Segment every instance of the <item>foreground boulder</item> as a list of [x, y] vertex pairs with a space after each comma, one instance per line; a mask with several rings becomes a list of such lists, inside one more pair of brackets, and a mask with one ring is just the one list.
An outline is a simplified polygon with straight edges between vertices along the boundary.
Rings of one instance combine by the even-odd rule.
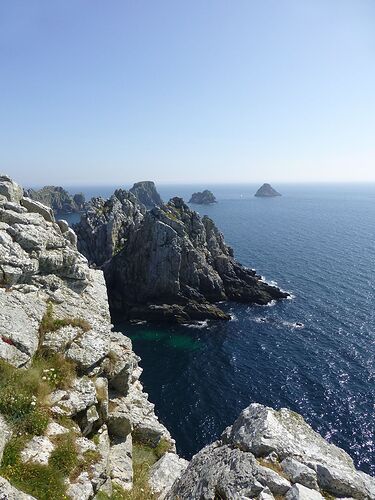
[[194, 456], [187, 469], [175, 483], [166, 498], [170, 500], [186, 500], [190, 499], [211, 500], [218, 498], [225, 500], [252, 498], [263, 500], [278, 498], [309, 500], [322, 500], [326, 498], [349, 498], [361, 500], [371, 500], [375, 498], [375, 478], [356, 470], [349, 455], [339, 448], [325, 440], [308, 425], [301, 416], [287, 409], [277, 411], [258, 404], [252, 404], [242, 412], [234, 424], [226, 429], [219, 440], [206, 447]]
[[266, 183], [264, 183], [257, 191], [255, 194], [256, 197], [274, 197], [281, 196], [281, 194], [274, 189], [270, 184]]
[[225, 300], [264, 305], [275, 299], [285, 298], [288, 294], [275, 287], [264, 283], [255, 272], [242, 266], [234, 259], [232, 249], [225, 244], [223, 237], [212, 220], [207, 217], [202, 218], [188, 207], [181, 198], [173, 198], [168, 204], [145, 213], [141, 222], [136, 230], [130, 232], [122, 250], [108, 261], [104, 268], [108, 287], [111, 308], [128, 319], [147, 319], [153, 321], [164, 320], [182, 322], [209, 319], [230, 319], [215, 303]]
[[217, 203], [217, 201], [215, 197], [212, 192], [208, 190], [205, 190], [201, 192], [197, 192], [193, 193], [189, 201], [189, 203], [199, 204], [203, 205], [207, 205], [215, 203]]

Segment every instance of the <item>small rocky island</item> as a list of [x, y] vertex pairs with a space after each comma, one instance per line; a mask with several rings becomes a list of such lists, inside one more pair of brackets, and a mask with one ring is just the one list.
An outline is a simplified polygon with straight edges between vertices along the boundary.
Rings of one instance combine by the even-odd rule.
[[[85, 257], [77, 250], [75, 232], [63, 221], [56, 221], [51, 208], [25, 196], [22, 188], [6, 175], [0, 175], [0, 498], [6, 500], [106, 500], [110, 499], [179, 500], [249, 499], [260, 500], [333, 500], [338, 499], [375, 500], [375, 478], [355, 469], [352, 459], [346, 452], [325, 440], [308, 425], [301, 416], [287, 409], [276, 410], [259, 404], [251, 403], [214, 443], [207, 445], [188, 462], [176, 454], [175, 442], [166, 428], [158, 419], [140, 380], [142, 370], [129, 338], [122, 333], [113, 332], [103, 271], [90, 267]], [[115, 255], [135, 266], [134, 275], [147, 279], [146, 288], [155, 277], [159, 286], [164, 286], [176, 296], [200, 298], [224, 294], [248, 300], [250, 294], [271, 293], [269, 286], [260, 287], [256, 277], [238, 264], [211, 219], [201, 219], [178, 198], [159, 208], [147, 212], [132, 193], [119, 190], [110, 200], [96, 203], [97, 218], [88, 220], [100, 234], [111, 236], [108, 220], [124, 230], [123, 250]], [[140, 250], [140, 262], [148, 265], [144, 273], [125, 249], [129, 240], [133, 252]], [[168, 273], [163, 281], [150, 256], [157, 253], [155, 263]], [[198, 271], [191, 277], [188, 262], [190, 258]], [[135, 287], [133, 292], [136, 296], [144, 291]], [[176, 289], [172, 290], [173, 277]]]
[[270, 184], [266, 183], [264, 183], [258, 190], [255, 194], [254, 196], [259, 197], [274, 197], [281, 196], [281, 194], [274, 189]]
[[78, 236], [78, 248], [88, 259], [90, 263], [103, 268], [107, 284], [111, 311], [128, 320], [168, 321], [181, 323], [209, 319], [229, 320], [230, 316], [219, 307], [218, 303], [225, 300], [254, 304], [265, 305], [273, 300], [286, 298], [289, 294], [262, 281], [255, 271], [245, 268], [235, 260], [232, 249], [227, 246], [222, 235], [212, 220], [206, 216], [202, 218], [188, 207], [181, 198], [173, 198], [166, 204], [148, 210], [131, 191], [117, 190], [108, 201], [98, 198], [91, 201], [90, 207], [82, 217], [80, 223], [74, 226]]
[[207, 205], [217, 203], [217, 201], [215, 197], [212, 192], [208, 190], [205, 190], [201, 192], [197, 192], [193, 193], [189, 201], [189, 203], [204, 205]]
[[32, 199], [50, 207], [57, 214], [67, 214], [84, 211], [85, 206], [85, 197], [82, 193], [78, 193], [72, 196], [63, 188], [59, 186], [45, 186], [38, 190], [31, 189], [25, 190], [25, 195]]

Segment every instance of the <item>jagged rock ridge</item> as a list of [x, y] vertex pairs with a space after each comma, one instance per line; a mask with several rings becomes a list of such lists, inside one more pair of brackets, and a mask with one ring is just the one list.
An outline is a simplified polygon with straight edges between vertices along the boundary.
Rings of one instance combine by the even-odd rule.
[[134, 232], [130, 233], [122, 250], [109, 261], [104, 268], [112, 310], [120, 312], [128, 319], [166, 320], [182, 322], [208, 319], [230, 319], [215, 303], [225, 300], [247, 303], [266, 304], [272, 300], [284, 298], [288, 295], [277, 288], [264, 283], [254, 271], [243, 267], [234, 259], [232, 249], [225, 244], [223, 237], [211, 219], [206, 216], [202, 218], [185, 204], [181, 198], [173, 198], [168, 204], [145, 213], [141, 222]]
[[231, 319], [217, 306], [218, 302], [227, 300], [264, 305], [275, 299], [287, 298], [288, 294], [263, 282], [255, 272], [240, 265], [234, 258], [232, 249], [225, 244], [224, 239], [212, 220], [207, 217], [202, 218], [188, 207], [181, 198], [174, 198], [168, 203], [147, 211], [145, 207], [132, 193], [118, 189], [108, 201], [98, 198], [92, 200], [80, 223], [74, 226], [78, 239], [78, 248], [88, 259], [91, 264], [103, 267], [107, 284], [111, 309], [127, 319], [147, 319], [153, 321], [164, 320], [182, 322], [210, 319]]
[[79, 212], [84, 210], [85, 206], [85, 197], [82, 193], [78, 193], [72, 196], [63, 188], [58, 186], [45, 186], [39, 190], [29, 189], [25, 191], [25, 195], [30, 198], [52, 208], [53, 212], [61, 214]]
[[274, 189], [270, 184], [266, 183], [264, 183], [258, 190], [255, 194], [256, 197], [274, 197], [281, 196], [281, 194]]
[[193, 193], [188, 203], [207, 205], [215, 203], [217, 203], [217, 201], [215, 197], [212, 192], [206, 189], [207, 190], [205, 190], [201, 192], [197, 192]]

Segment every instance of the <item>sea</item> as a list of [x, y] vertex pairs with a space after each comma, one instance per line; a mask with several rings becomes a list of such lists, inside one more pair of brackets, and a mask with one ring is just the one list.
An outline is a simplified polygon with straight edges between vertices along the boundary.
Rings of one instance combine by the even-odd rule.
[[[283, 196], [269, 199], [253, 197], [258, 185], [159, 185], [158, 190], [165, 201], [176, 195], [188, 200], [192, 192], [207, 188], [213, 191], [219, 203], [208, 206], [192, 206], [202, 215], [206, 214], [214, 220], [242, 264], [254, 269], [269, 282], [291, 293], [290, 299], [264, 306], [224, 303], [220, 306], [232, 316], [230, 322], [203, 322], [187, 326], [137, 325], [116, 321], [114, 327], [132, 338], [135, 352], [141, 356], [143, 372], [141, 380], [150, 399], [155, 405], [157, 414], [176, 440], [178, 453], [188, 459], [204, 446], [218, 438], [224, 429], [234, 421], [243, 408], [254, 402], [278, 408], [286, 407], [301, 414], [311, 426], [329, 441], [345, 449], [352, 457], [357, 467], [375, 475], [375, 184], [313, 184], [274, 185]], [[67, 187], [71, 192], [83, 191], [88, 197], [95, 195], [110, 196], [115, 187]]]

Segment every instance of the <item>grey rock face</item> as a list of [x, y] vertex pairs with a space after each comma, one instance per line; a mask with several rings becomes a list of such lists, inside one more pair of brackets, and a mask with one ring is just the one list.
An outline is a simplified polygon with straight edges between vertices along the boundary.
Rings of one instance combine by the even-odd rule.
[[75, 231], [78, 237], [78, 250], [88, 258], [89, 263], [101, 266], [124, 247], [127, 241], [128, 235], [138, 228], [141, 221], [146, 210], [144, 206], [139, 204], [135, 196], [127, 191], [123, 190], [116, 190], [109, 200], [106, 201], [101, 198], [93, 198], [90, 203], [85, 213], [81, 218], [80, 222], [74, 226]]
[[335, 498], [351, 497], [360, 500], [371, 500], [375, 498], [375, 479], [355, 469], [351, 458], [341, 449], [327, 442], [306, 423], [301, 416], [286, 409], [278, 411], [256, 404], [252, 404], [242, 412], [233, 425], [225, 430], [220, 440], [203, 449], [194, 457], [180, 479], [176, 481], [166, 498], [184, 500], [197, 498], [214, 500], [218, 496], [223, 499], [264, 498], [281, 495], [290, 500], [316, 500], [323, 499], [323, 491]]
[[130, 191], [137, 199], [141, 204], [145, 206], [148, 210], [158, 206], [162, 206], [163, 202], [159, 194], [156, 189], [154, 182], [150, 181], [142, 181], [134, 184]]
[[264, 183], [258, 190], [255, 194], [256, 197], [274, 197], [281, 196], [281, 194], [276, 191], [270, 184], [266, 183]]
[[174, 482], [179, 479], [184, 470], [188, 467], [189, 462], [179, 457], [173, 453], [167, 453], [151, 467], [149, 475], [149, 483], [154, 493], [157, 494], [158, 500], [164, 500], [167, 494], [170, 490]]
[[244, 268], [233, 257], [233, 252], [225, 243], [223, 237], [211, 219], [207, 217], [202, 218], [188, 207], [181, 198], [173, 198], [167, 205], [150, 211], [145, 214], [137, 230], [130, 233], [122, 251], [111, 259], [104, 268], [106, 279], [110, 293], [110, 305], [114, 311], [119, 311], [129, 319], [165, 320], [183, 322], [208, 319], [230, 319], [215, 303], [224, 300], [231, 300], [247, 303], [266, 304], [274, 299], [284, 298], [289, 295], [261, 281], [254, 271]]
[[205, 190], [201, 192], [197, 192], [193, 193], [189, 201], [189, 203], [199, 204], [203, 205], [207, 205], [215, 203], [217, 203], [217, 201], [215, 197], [212, 192], [208, 190]]
[[21, 187], [8, 176], [0, 173], [0, 197], [4, 198], [10, 202], [18, 203], [21, 199], [23, 195], [23, 191]]
[[26, 196], [51, 208], [55, 213], [72, 213], [82, 211], [85, 207], [85, 199], [82, 193], [77, 194], [72, 197], [66, 190], [58, 186], [45, 186], [38, 190], [31, 189], [25, 190]]

